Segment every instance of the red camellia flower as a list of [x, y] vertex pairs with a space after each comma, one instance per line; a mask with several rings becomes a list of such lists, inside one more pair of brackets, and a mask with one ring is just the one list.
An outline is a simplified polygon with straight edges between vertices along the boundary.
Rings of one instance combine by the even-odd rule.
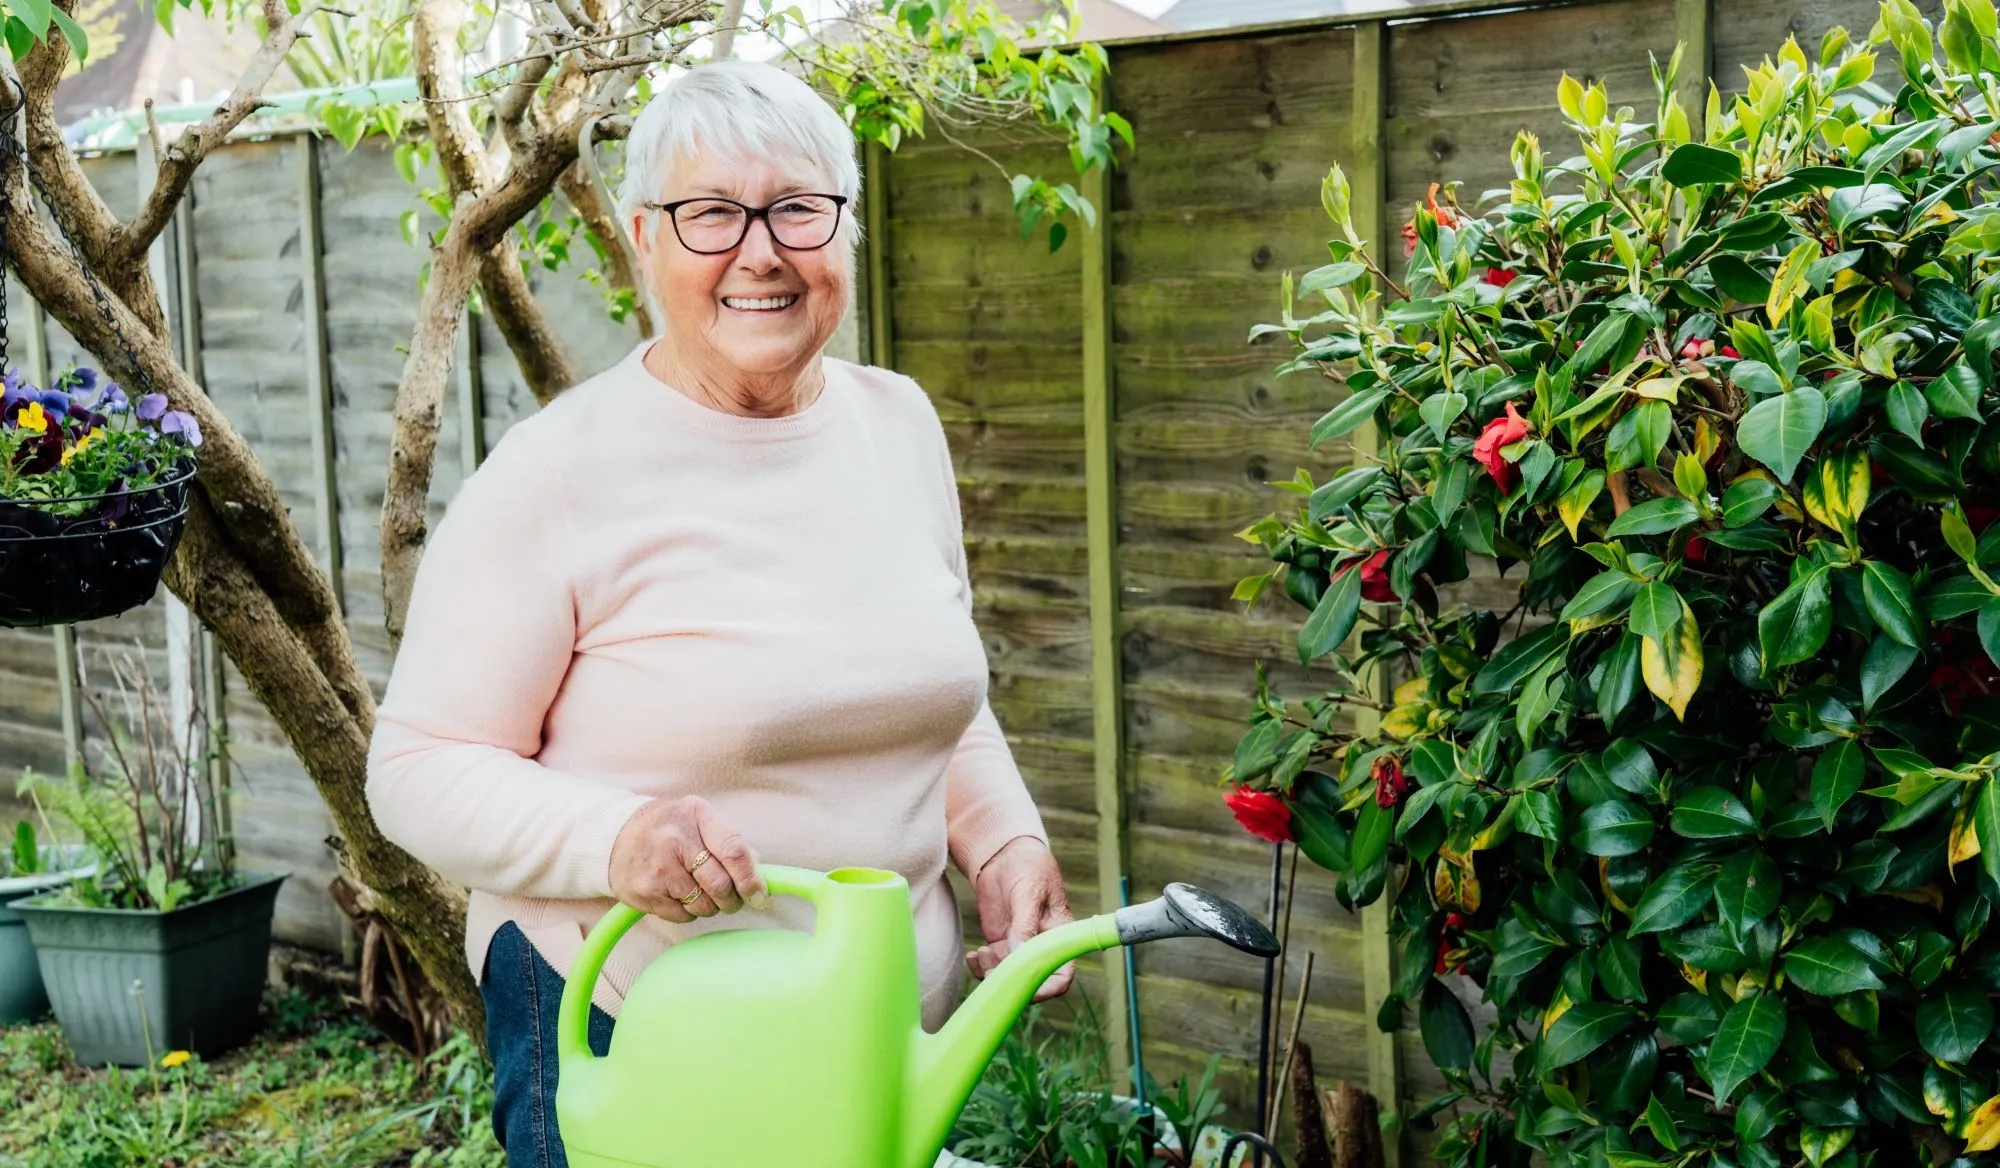
[[1976, 534], [1983, 534], [1986, 528], [1993, 523], [1996, 518], [2000, 518], [2000, 508], [1969, 502], [1961, 502], [1964, 516], [1970, 529]]
[[1518, 273], [1502, 268], [1488, 266], [1482, 282], [1496, 287], [1505, 288], [1517, 277]]
[[1740, 359], [1741, 354], [1730, 345], [1724, 344], [1717, 350], [1722, 357], [1733, 359]]
[[[1426, 204], [1436, 221], [1441, 227], [1456, 228], [1459, 224], [1459, 219], [1451, 208], [1440, 205], [1437, 200], [1440, 184], [1431, 183], [1426, 196]], [[1402, 234], [1406, 259], [1413, 255], [1419, 240], [1419, 235], [1414, 218], [1403, 225]]]
[[1531, 432], [1530, 424], [1519, 415], [1514, 402], [1506, 403], [1505, 416], [1489, 422], [1475, 443], [1473, 454], [1504, 492], [1512, 489], [1514, 470], [1501, 453], [1503, 447], [1519, 441]]
[[1399, 760], [1394, 755], [1384, 755], [1377, 758], [1371, 767], [1371, 777], [1376, 787], [1375, 798], [1378, 805], [1384, 808], [1393, 808], [1400, 803], [1410, 786]]
[[1702, 338], [1691, 338], [1684, 345], [1680, 351], [1680, 356], [1687, 359], [1699, 359], [1710, 356], [1717, 352], [1713, 341]]
[[1291, 811], [1282, 798], [1270, 792], [1253, 789], [1246, 786], [1238, 786], [1235, 791], [1225, 797], [1225, 803], [1245, 830], [1256, 836], [1274, 843], [1291, 842], [1294, 838], [1291, 829]]
[[[1390, 586], [1386, 565], [1391, 553], [1389, 549], [1382, 549], [1358, 563], [1361, 575], [1361, 595], [1363, 600], [1379, 603], [1395, 603], [1401, 599]], [[1334, 579], [1357, 567], [1353, 562], [1334, 572]]]
[[1702, 564], [1707, 563], [1709, 543], [1704, 537], [1696, 535], [1690, 538], [1687, 543], [1684, 552], [1684, 557], [1689, 563]]

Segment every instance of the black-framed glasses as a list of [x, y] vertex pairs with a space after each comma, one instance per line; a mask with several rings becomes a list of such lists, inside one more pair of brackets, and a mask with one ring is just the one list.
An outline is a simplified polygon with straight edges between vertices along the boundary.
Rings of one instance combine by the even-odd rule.
[[737, 248], [746, 236], [751, 220], [763, 218], [777, 244], [791, 250], [816, 250], [830, 243], [837, 231], [842, 207], [849, 199], [840, 195], [806, 193], [784, 196], [762, 207], [753, 207], [722, 197], [700, 197], [664, 203], [646, 202], [646, 207], [667, 213], [680, 244], [696, 254], [720, 254]]

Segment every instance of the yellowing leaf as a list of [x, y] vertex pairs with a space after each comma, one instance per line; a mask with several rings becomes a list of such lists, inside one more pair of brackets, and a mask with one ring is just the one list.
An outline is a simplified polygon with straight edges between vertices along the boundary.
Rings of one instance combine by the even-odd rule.
[[1942, 892], [1937, 883], [1933, 881], [1915, 889], [1898, 891], [1884, 890], [1883, 894], [1914, 903], [1927, 905], [1936, 911], [1942, 911], [1944, 903]]
[[1816, 298], [1808, 303], [1803, 315], [1803, 327], [1806, 338], [1821, 351], [1831, 351], [1836, 347], [1833, 326], [1833, 295], [1829, 293]]
[[1696, 422], [1694, 444], [1694, 455], [1705, 467], [1720, 447], [1720, 437], [1706, 417], [1699, 417]]
[[1542, 1021], [1541, 1030], [1542, 1036], [1546, 1037], [1550, 1029], [1559, 1018], [1570, 1009], [1573, 1003], [1566, 991], [1559, 989], [1547, 1010]]
[[1643, 637], [1641, 645], [1642, 676], [1648, 688], [1672, 709], [1678, 718], [1684, 721], [1687, 705], [1698, 688], [1702, 677], [1703, 657], [1698, 627], [1693, 613], [1682, 598], [1680, 622], [1662, 639]]
[[1638, 383], [1632, 388], [1632, 392], [1640, 396], [1673, 403], [1677, 400], [1679, 387], [1683, 377], [1679, 375], [1674, 376], [1649, 378]]
[[1965, 1131], [1967, 1154], [1994, 1150], [2000, 1147], [2000, 1095], [1995, 1095], [1979, 1105], [1967, 1121]]
[[1953, 822], [1949, 839], [1948, 867], [1952, 867], [1981, 853], [1981, 844], [1972, 817], [1967, 814], [1972, 805], [1968, 803], [1957, 811]]
[[1602, 470], [1592, 469], [1585, 472], [1558, 500], [1558, 512], [1573, 541], [1579, 539], [1579, 524], [1604, 488], [1606, 476]]
[[1608, 875], [1609, 857], [1599, 857], [1597, 866], [1601, 893], [1609, 903], [1620, 912], [1630, 916], [1633, 907], [1617, 895]]
[[1767, 316], [1774, 327], [1783, 322], [1793, 303], [1806, 288], [1807, 270], [1810, 264], [1821, 256], [1821, 246], [1815, 241], [1809, 240], [1802, 243], [1785, 258], [1773, 278], [1772, 287], [1766, 302]]

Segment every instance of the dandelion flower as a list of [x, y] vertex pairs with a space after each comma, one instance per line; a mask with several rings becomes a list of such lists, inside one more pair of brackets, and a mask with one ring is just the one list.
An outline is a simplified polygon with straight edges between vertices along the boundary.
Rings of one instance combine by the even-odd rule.
[[174, 1068], [179, 1067], [188, 1062], [192, 1057], [190, 1052], [186, 1050], [175, 1050], [163, 1056], [161, 1060], [161, 1065], [166, 1068]]

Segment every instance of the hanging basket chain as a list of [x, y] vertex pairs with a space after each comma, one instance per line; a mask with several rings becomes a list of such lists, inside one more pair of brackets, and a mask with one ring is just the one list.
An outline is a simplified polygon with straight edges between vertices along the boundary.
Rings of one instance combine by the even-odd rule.
[[[109, 296], [78, 243], [81, 232], [37, 171], [15, 129], [17, 116], [25, 110], [25, 94], [18, 79], [8, 78], [16, 92], [16, 100], [0, 119], [0, 165], [17, 161], [50, 215], [76, 263], [95, 302], [100, 318], [118, 345], [128, 367], [136, 377], [142, 395], [154, 391], [151, 379], [124, 330], [118, 325]], [[11, 184], [0, 180], [0, 273], [11, 266], [12, 253], [8, 248], [8, 228], [11, 212]], [[7, 364], [7, 320], [4, 296], [0, 296], [0, 372]], [[33, 211], [32, 200], [26, 210]]]

